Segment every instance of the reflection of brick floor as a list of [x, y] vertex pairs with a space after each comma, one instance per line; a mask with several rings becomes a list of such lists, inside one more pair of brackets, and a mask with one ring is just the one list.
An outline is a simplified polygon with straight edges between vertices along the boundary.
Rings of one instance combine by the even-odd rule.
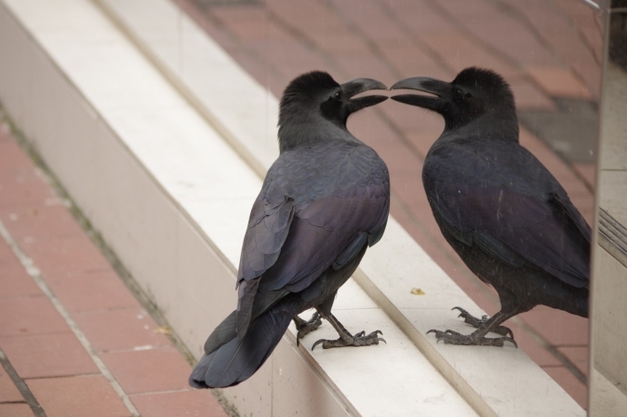
[[[48, 417], [88, 416], [93, 417], [124, 417], [139, 412], [143, 417], [200, 416], [227, 416], [209, 391], [192, 390], [187, 385], [190, 366], [157, 324], [143, 308], [116, 274], [112, 267], [80, 227], [51, 187], [7, 131], [7, 127], [0, 124], [0, 221], [8, 233], [0, 238], [0, 376], [0, 416], [15, 417], [42, 415], [34, 413], [32, 407], [40, 406]], [[22, 261], [30, 259], [38, 271], [27, 269], [16, 255], [16, 251], [23, 255]], [[12, 376], [9, 370], [10, 366], [16, 371]]]
[[[600, 88], [602, 37], [596, 12], [576, 0], [466, 0], [462, 1], [398, 0], [391, 2], [380, 0], [272, 0], [244, 1], [174, 0], [196, 20], [249, 73], [278, 96], [293, 77], [313, 69], [327, 70], [339, 81], [357, 77], [373, 77], [389, 85], [407, 76], [424, 75], [450, 80], [462, 68], [473, 65], [491, 68], [504, 75], [511, 84], [520, 110], [556, 110], [553, 98], [570, 98], [598, 101]], [[469, 272], [443, 239], [433, 219], [420, 183], [421, 164], [429, 147], [440, 134], [443, 124], [437, 115], [389, 101], [351, 118], [349, 128], [360, 138], [375, 148], [390, 166], [393, 194], [392, 213], [418, 242], [463, 289], [490, 314], [499, 309], [495, 294]], [[585, 408], [586, 402], [585, 376], [587, 372], [588, 321], [554, 310], [540, 307], [513, 320], [520, 346]], [[528, 130], [522, 129], [521, 142], [543, 161], [566, 188], [574, 202], [591, 224], [593, 215], [593, 191], [595, 170], [591, 163], [567, 163]]]

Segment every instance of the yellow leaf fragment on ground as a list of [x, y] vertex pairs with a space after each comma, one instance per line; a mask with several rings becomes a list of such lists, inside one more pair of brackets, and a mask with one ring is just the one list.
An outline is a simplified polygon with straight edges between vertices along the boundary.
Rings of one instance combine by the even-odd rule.
[[168, 326], [166, 325], [164, 325], [159, 327], [154, 330], [155, 333], [166, 334], [172, 334], [172, 332]]

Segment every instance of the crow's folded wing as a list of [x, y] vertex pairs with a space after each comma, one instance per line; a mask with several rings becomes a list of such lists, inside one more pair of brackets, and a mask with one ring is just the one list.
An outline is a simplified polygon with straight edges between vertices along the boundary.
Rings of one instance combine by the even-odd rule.
[[446, 227], [460, 240], [467, 244], [476, 244], [488, 253], [513, 266], [520, 266], [521, 258], [555, 276], [574, 287], [585, 287], [589, 284], [590, 229], [566, 195], [552, 193], [541, 198], [524, 194], [511, 189], [476, 183], [443, 182], [436, 184], [437, 191], [430, 199], [433, 208], [446, 223]]
[[339, 269], [361, 251], [364, 245], [376, 243], [382, 234], [386, 224], [389, 211], [389, 184], [385, 182], [358, 185], [338, 190], [328, 196], [317, 199], [297, 207], [292, 199], [285, 197], [281, 202], [273, 204], [267, 201], [257, 201], [254, 205], [244, 243], [239, 273], [239, 296], [237, 325], [238, 335], [243, 334], [252, 317], [264, 311], [289, 292], [298, 292], [306, 288], [330, 266]]

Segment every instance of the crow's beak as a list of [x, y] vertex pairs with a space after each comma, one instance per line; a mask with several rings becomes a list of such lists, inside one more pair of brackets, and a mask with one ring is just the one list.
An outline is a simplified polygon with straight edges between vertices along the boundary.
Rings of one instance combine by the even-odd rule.
[[353, 99], [353, 97], [363, 92], [371, 90], [387, 90], [387, 87], [382, 83], [376, 80], [367, 78], [358, 78], [346, 82], [341, 85], [342, 90], [346, 98], [349, 99], [351, 113], [359, 110], [382, 102], [388, 99], [388, 96], [378, 95], [373, 95], [365, 96]]
[[400, 81], [396, 83], [390, 88], [391, 90], [404, 89], [417, 90], [435, 95], [433, 96], [410, 94], [403, 94], [390, 97], [396, 101], [437, 111], [442, 105], [444, 100], [450, 97], [453, 87], [450, 83], [426, 77], [412, 77]]

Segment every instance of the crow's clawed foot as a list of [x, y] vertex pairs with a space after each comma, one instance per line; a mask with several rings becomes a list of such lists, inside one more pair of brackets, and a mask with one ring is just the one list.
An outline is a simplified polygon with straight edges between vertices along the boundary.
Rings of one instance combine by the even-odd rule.
[[321, 316], [316, 311], [308, 322], [302, 319], [297, 315], [293, 318], [295, 324], [298, 331], [297, 336], [297, 346], [299, 345], [300, 339], [318, 328], [322, 323]]
[[[464, 318], [464, 322], [471, 325], [475, 328], [481, 328], [485, 324], [489, 317], [485, 315], [480, 319], [473, 316], [464, 309], [460, 307], [455, 307], [451, 310], [458, 310], [460, 313], [458, 317]], [[489, 330], [494, 333], [499, 334], [502, 336], [509, 336], [513, 341], [514, 337], [512, 330], [505, 326], [498, 325]]]
[[496, 338], [487, 338], [483, 336], [475, 336], [475, 333], [467, 336], [451, 330], [441, 331], [432, 329], [427, 332], [427, 334], [434, 333], [438, 342], [442, 340], [445, 344], [462, 345], [487, 346], [492, 346], [503, 347], [505, 342], [510, 342], [517, 348], [517, 344], [513, 338], [507, 336]]
[[383, 338], [377, 337], [383, 333], [377, 330], [367, 335], [362, 331], [352, 336], [350, 334], [346, 335], [341, 335], [339, 339], [333, 340], [320, 339], [313, 344], [312, 351], [317, 345], [322, 344], [322, 348], [326, 349], [338, 347], [355, 346], [362, 346], [377, 345], [381, 342], [388, 343]]

